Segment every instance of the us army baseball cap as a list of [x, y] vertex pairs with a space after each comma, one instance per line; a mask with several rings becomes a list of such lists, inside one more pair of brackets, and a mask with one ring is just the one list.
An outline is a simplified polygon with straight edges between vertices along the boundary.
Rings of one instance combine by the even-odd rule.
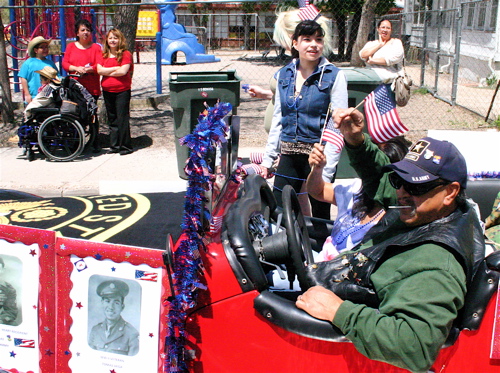
[[467, 183], [467, 168], [465, 159], [455, 145], [450, 142], [443, 140], [437, 140], [429, 137], [425, 137], [417, 141], [402, 160], [384, 167], [385, 171], [394, 171], [404, 180], [409, 183], [416, 184], [421, 184], [440, 179], [452, 182], [457, 181], [465, 190]]

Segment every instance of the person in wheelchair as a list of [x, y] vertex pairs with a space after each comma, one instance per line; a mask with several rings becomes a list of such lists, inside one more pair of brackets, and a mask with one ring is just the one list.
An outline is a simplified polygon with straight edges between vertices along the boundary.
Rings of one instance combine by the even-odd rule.
[[56, 103], [60, 96], [54, 94], [61, 86], [61, 81], [57, 75], [57, 70], [49, 66], [45, 66], [42, 70], [35, 71], [40, 75], [41, 84], [42, 84], [38, 93], [26, 107], [24, 113], [24, 120], [26, 121], [30, 119], [32, 115], [31, 113], [32, 109], [44, 107], [56, 107]]
[[473, 276], [484, 257], [484, 238], [477, 214], [466, 199], [467, 169], [465, 159], [452, 143], [426, 137], [416, 142], [402, 161], [391, 164], [387, 156], [362, 132], [364, 117], [358, 110], [342, 109], [335, 112], [335, 122], [343, 133], [348, 154], [368, 193], [384, 195], [384, 207], [394, 206], [380, 222], [368, 232], [363, 241], [353, 249], [328, 262], [315, 263], [314, 271], [322, 272], [324, 276], [316, 276], [315, 285], [297, 298], [296, 306], [318, 319], [327, 320], [340, 329], [347, 338], [352, 341], [358, 351], [369, 358], [414, 371], [427, 371], [434, 361], [452, 329], [454, 322], [459, 320], [459, 312], [464, 305], [465, 296]]

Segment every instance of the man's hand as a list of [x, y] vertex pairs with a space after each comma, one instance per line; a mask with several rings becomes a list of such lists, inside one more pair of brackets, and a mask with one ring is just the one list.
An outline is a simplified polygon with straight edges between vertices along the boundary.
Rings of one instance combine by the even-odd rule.
[[346, 109], [336, 109], [333, 114], [334, 122], [336, 127], [339, 128], [344, 137], [345, 142], [352, 147], [356, 147], [361, 145], [364, 141], [364, 136], [363, 132], [364, 124], [364, 118], [363, 114], [356, 109], [352, 108]]
[[327, 162], [326, 157], [324, 153], [324, 146], [318, 143], [315, 143], [313, 149], [309, 155], [308, 161], [311, 168], [319, 169], [323, 169], [325, 166]]
[[314, 286], [309, 289], [303, 294], [299, 296], [296, 302], [296, 306], [308, 313], [315, 318], [332, 322], [338, 309], [343, 302], [343, 300], [330, 290], [320, 286]]

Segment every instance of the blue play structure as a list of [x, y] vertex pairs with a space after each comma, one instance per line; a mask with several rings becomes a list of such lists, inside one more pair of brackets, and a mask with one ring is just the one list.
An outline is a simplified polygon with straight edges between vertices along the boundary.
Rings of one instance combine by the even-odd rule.
[[195, 35], [187, 32], [183, 25], [176, 23], [175, 9], [178, 5], [170, 4], [163, 5], [161, 0], [155, 0], [156, 3], [161, 13], [161, 63], [169, 65], [175, 62], [177, 52], [184, 52], [187, 64], [202, 63], [217, 62], [221, 60], [213, 55], [205, 54], [205, 49], [203, 45], [199, 44]]

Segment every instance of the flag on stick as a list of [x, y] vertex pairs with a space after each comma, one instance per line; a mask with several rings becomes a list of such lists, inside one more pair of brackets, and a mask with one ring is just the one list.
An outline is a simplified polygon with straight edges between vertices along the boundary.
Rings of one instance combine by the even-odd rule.
[[333, 117], [331, 115], [325, 126], [320, 143], [323, 140], [331, 143], [338, 148], [337, 149], [336, 153], [341, 152], [344, 145], [344, 138], [342, 134], [339, 129], [335, 128], [334, 123]]
[[299, 11], [298, 16], [301, 20], [301, 21], [310, 20], [315, 20], [319, 17], [320, 12], [316, 6], [312, 4], [309, 4], [304, 7], [301, 7]]
[[368, 132], [375, 143], [382, 143], [392, 138], [403, 134], [409, 130], [401, 121], [397, 112], [393, 93], [390, 89], [390, 84], [381, 84], [364, 99], [364, 108], [367, 124]]

